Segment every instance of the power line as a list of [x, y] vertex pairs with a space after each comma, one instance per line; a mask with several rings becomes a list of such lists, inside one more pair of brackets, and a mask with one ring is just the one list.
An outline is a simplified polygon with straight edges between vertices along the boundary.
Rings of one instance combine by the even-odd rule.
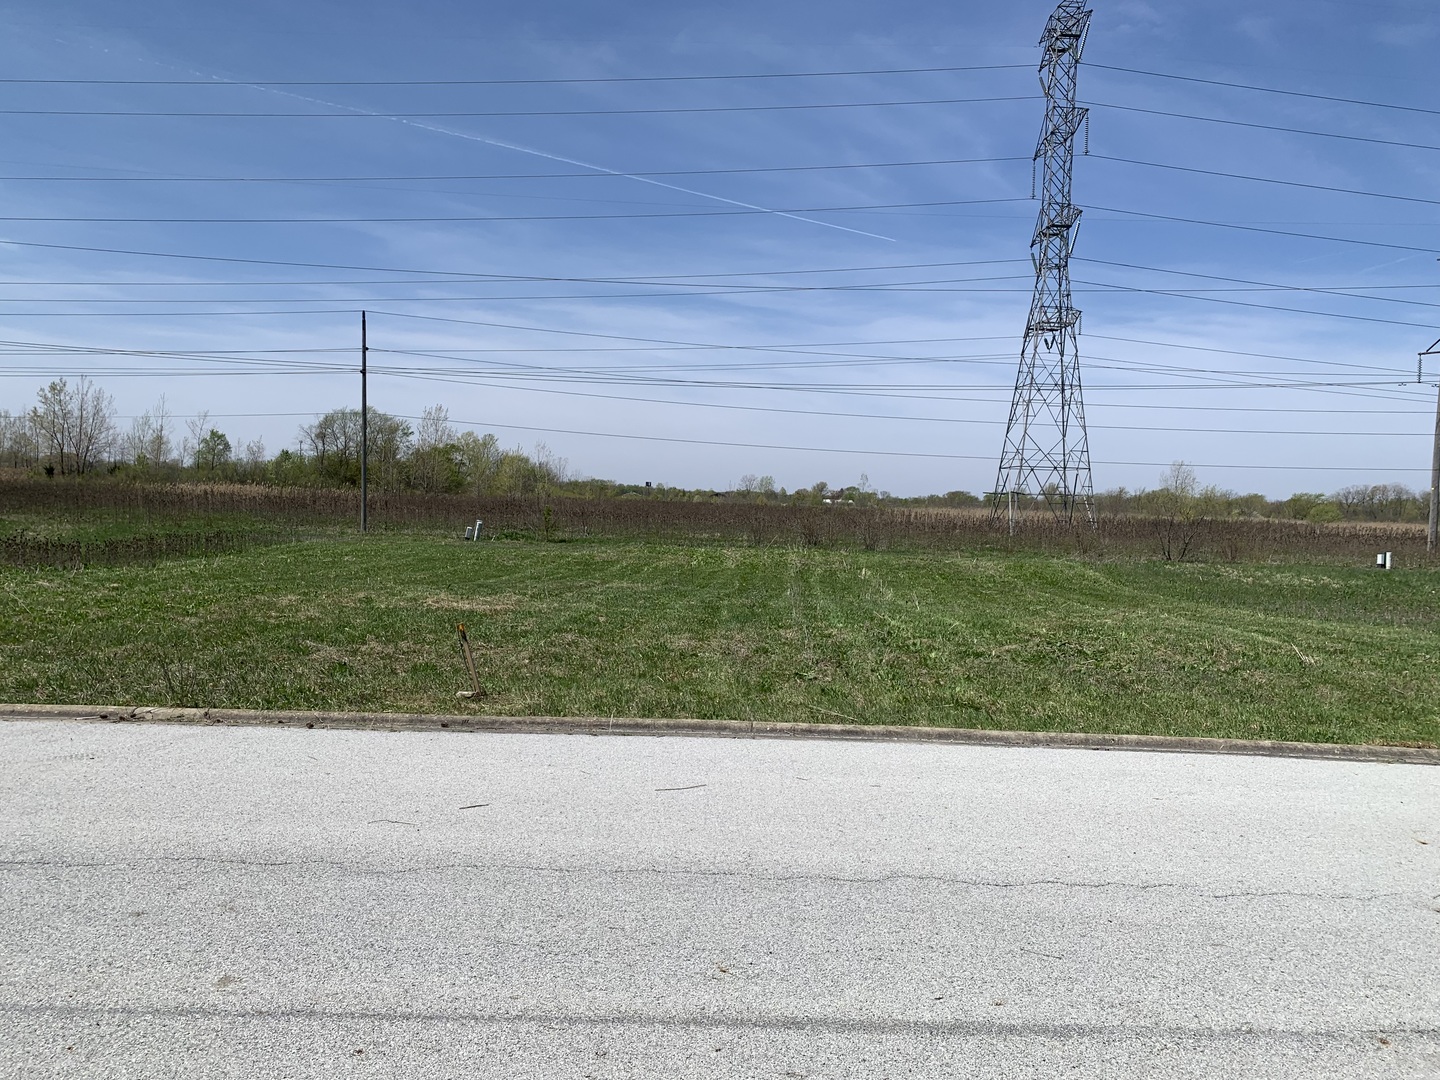
[[213, 317], [294, 316], [323, 314], [336, 315], [356, 315], [359, 308], [337, 308], [256, 310], [189, 310], [167, 311], [44, 311], [6, 312], [0, 313], [0, 320], [18, 318], [138, 318]]
[[1094, 334], [1086, 334], [1087, 340], [1098, 340], [1120, 342], [1180, 350], [1195, 351], [1260, 359], [1278, 360], [1320, 366], [1343, 367], [1386, 372], [1391, 369], [1337, 361], [1331, 361], [1277, 354], [1272, 354], [1161, 342], [1151, 340]]
[[[1011, 363], [1006, 354], [918, 356], [833, 351], [879, 345], [932, 344], [968, 341], [1009, 340], [1008, 336], [952, 337], [928, 339], [850, 341], [771, 344], [743, 344], [656, 339], [485, 321], [378, 311], [377, 315], [397, 315], [402, 318], [604, 340], [645, 343], [639, 347], [523, 348], [511, 346], [449, 350], [444, 353], [399, 349], [374, 351], [469, 362], [467, 357], [456, 354], [541, 354], [680, 351], [736, 351], [833, 359], [845, 364], [892, 363], [998, 362]], [[1087, 335], [1090, 339], [1332, 367], [1386, 373], [1396, 369], [1356, 363], [1167, 342], [1114, 335]], [[1091, 358], [1132, 368], [1143, 367], [1151, 370], [1206, 374], [1268, 375], [1273, 373], [1171, 366], [1101, 357]], [[679, 370], [734, 369], [738, 368], [773, 369], [791, 366], [777, 360], [745, 365], [680, 365]], [[348, 352], [344, 349], [250, 350], [261, 352]], [[138, 355], [196, 355], [204, 350], [175, 353], [147, 349]], [[660, 371], [666, 369], [646, 364], [637, 368], [600, 370]], [[10, 343], [59, 350], [70, 346], [33, 343]], [[127, 351], [81, 346], [77, 351], [114, 352]], [[233, 351], [215, 351], [209, 355], [224, 355]], [[1188, 272], [1163, 270], [1158, 272], [1184, 274]], [[337, 309], [335, 313], [353, 313], [348, 309]], [[805, 366], [831, 366], [807, 362]]]
[[[917, 401], [916, 394], [925, 394], [924, 400], [968, 401], [995, 404], [995, 400], [955, 397], [953, 390], [1003, 390], [1002, 386], [883, 384], [884, 390], [870, 389], [862, 385], [712, 382], [648, 377], [604, 378], [601, 373], [580, 369], [531, 368], [530, 373], [514, 372], [512, 364], [507, 371], [464, 373], [452, 368], [381, 368], [396, 377], [469, 384], [496, 385], [499, 378], [523, 377], [553, 382], [596, 382], [629, 385], [692, 387], [707, 389], [759, 389]], [[353, 374], [353, 365], [309, 364], [299, 367], [270, 366], [259, 371], [180, 368], [86, 368], [83, 373], [119, 376], [138, 376], [270, 373], [275, 374]], [[1264, 383], [1242, 382], [1187, 386], [1182, 389], [1296, 389], [1343, 396], [1368, 396], [1336, 387], [1382, 386], [1386, 383], [1360, 382], [1319, 382]], [[1160, 409], [1217, 412], [1240, 412], [1349, 414], [1376, 410], [1257, 409], [1231, 406], [1156, 406], [1113, 403], [1099, 407]], [[35, 355], [110, 355], [124, 350], [57, 346]], [[43, 368], [9, 368], [0, 375], [50, 377], [57, 373], [53, 363]], [[204, 359], [216, 362], [246, 362], [244, 357], [209, 354], [194, 358], [182, 353], [157, 353], [161, 358]], [[1100, 385], [1097, 390], [1132, 391], [1165, 388], [1147, 385]], [[1428, 415], [1428, 410], [1391, 410], [1383, 410], [1389, 415]], [[1203, 370], [1178, 369], [1183, 377], [1201, 377]], [[443, 359], [463, 359], [435, 354], [421, 354]], [[143, 351], [131, 350], [137, 356], [148, 355]]]
[[[851, 393], [902, 389], [910, 393], [964, 390], [970, 391], [1006, 389], [1002, 385], [945, 383], [808, 383], [744, 380], [689, 379], [623, 371], [512, 365], [489, 362], [492, 366], [505, 368], [497, 374], [512, 378], [525, 378], [548, 382], [573, 382], [619, 385], [672, 386], [711, 390], [755, 390], [812, 393]], [[1280, 382], [1222, 381], [1176, 385], [1172, 383], [1106, 384], [1096, 387], [1096, 391], [1119, 392], [1196, 390], [1201, 391], [1225, 390], [1384, 387], [1405, 385], [1397, 379], [1335, 379], [1327, 380], [1292, 380]], [[428, 368], [412, 367], [374, 368], [379, 371], [443, 376], [456, 381], [484, 381], [498, 373], [492, 371], [465, 371], [452, 367]], [[1134, 364], [1122, 366], [1122, 370], [1187, 378], [1206, 378], [1213, 374], [1251, 380], [1268, 377], [1260, 374], [1169, 369]], [[460, 361], [464, 358], [435, 353], [405, 353], [420, 358]]]
[[1439, 110], [1289, 90], [1230, 81], [1190, 77], [1168, 73], [1161, 73], [1117, 66], [1093, 63], [1086, 65], [1093, 68], [1168, 80], [1185, 82], [1337, 103], [1356, 105], [1435, 116], [1440, 116]]
[[[848, 285], [733, 285], [725, 289], [665, 282], [639, 283], [657, 289], [670, 289], [676, 291], [662, 292], [492, 294], [325, 297], [326, 302], [337, 304], [422, 303], [596, 299], [609, 300], [682, 298], [789, 293], [883, 292], [892, 293], [995, 293], [1025, 291], [1009, 288], [929, 288], [923, 286], [1019, 280], [1018, 274], [915, 282], [877, 282]], [[52, 298], [26, 297], [0, 297], [0, 303], [33, 304], [63, 304], [151, 305], [160, 304], [246, 304], [269, 303], [309, 304], [317, 302], [315, 297], [268, 297], [132, 298], [67, 296]], [[39, 283], [5, 282], [0, 285], [34, 286]], [[1440, 306], [1417, 302], [1418, 306]]]
[[[350, 312], [378, 303], [424, 304], [577, 300], [683, 299], [723, 296], [810, 292], [870, 292], [903, 294], [936, 293], [963, 295], [1023, 294], [1031, 290], [1019, 288], [917, 288], [879, 282], [871, 285], [823, 287], [756, 287], [661, 293], [565, 293], [426, 296], [372, 296], [327, 298], [333, 303], [355, 305], [347, 308], [323, 309], [327, 313]], [[1362, 300], [1396, 303], [1425, 308], [1440, 308], [1440, 303], [1348, 294], [1329, 290], [1280, 287], [1226, 290], [1148, 288], [1076, 279], [1076, 294], [1111, 294], [1118, 292], [1162, 296], [1349, 321], [1427, 328], [1428, 324], [1228, 299], [1210, 294], [1221, 292], [1259, 292], [1282, 291], [1316, 292]], [[0, 298], [0, 304], [82, 304], [112, 307], [175, 304], [306, 304], [316, 302], [315, 298], [157, 298], [153, 299], [76, 297], [50, 299], [30, 297]], [[66, 310], [0, 312], [0, 318], [131, 316], [294, 314], [286, 311], [78, 311]]]
[[[1015, 360], [1010, 353], [950, 354], [935, 356], [891, 355], [821, 351], [817, 349], [789, 347], [768, 347], [756, 351], [823, 358], [819, 360], [785, 361], [770, 360], [748, 363], [701, 364], [688, 363], [588, 366], [582, 369], [520, 363], [513, 361], [478, 359], [460, 354], [473, 352], [509, 354], [512, 350], [452, 350], [442, 353], [418, 350], [374, 348], [370, 351], [390, 355], [452, 360], [465, 363], [528, 369], [546, 373], [583, 371], [590, 374], [631, 374], [637, 378], [671, 370], [686, 373], [721, 370], [777, 370], [787, 368], [827, 368], [841, 366], [880, 366], [957, 363], [1013, 367]], [[1174, 373], [1188, 377], [1194, 375], [1224, 375], [1238, 377], [1272, 376], [1294, 374], [1288, 370], [1275, 372], [1250, 370], [1212, 369], [1091, 355], [1090, 360], [1125, 370], [1142, 370], [1154, 373]], [[1333, 361], [1316, 361], [1276, 356], [1299, 363], [1311, 363], [1350, 370], [1394, 375], [1404, 374], [1409, 370]]]
[[471, 320], [380, 311], [371, 314], [411, 319], [419, 321], [430, 321], [450, 324], [473, 325], [496, 329], [508, 329], [603, 340], [614, 340], [675, 347], [707, 349], [726, 349], [772, 353], [799, 351], [795, 349], [748, 345], [723, 345], [711, 343], [701, 343], [670, 339], [658, 339], [529, 326], [488, 321]]
[[0, 78], [0, 84], [43, 85], [160, 86], [196, 86], [250, 88], [280, 87], [465, 86], [562, 85], [774, 80], [907, 74], [930, 74], [1031, 69], [1029, 64], [957, 66], [758, 73], [662, 76], [593, 77], [548, 79], [410, 80], [342, 80], [320, 81], [204, 79], [141, 80]]
[[462, 280], [475, 280], [490, 277], [482, 272], [471, 272], [409, 269], [392, 267], [217, 256], [103, 247], [87, 245], [73, 245], [20, 241], [0, 237], [0, 245], [37, 249], [125, 255], [193, 261], [214, 262], [232, 264], [257, 265], [407, 274], [445, 275]]
[[[464, 373], [452, 369], [390, 368], [419, 377], [433, 377], [442, 381], [485, 382], [498, 375], [553, 382], [608, 383], [618, 385], [684, 386], [708, 389], [740, 389], [886, 397], [913, 400], [910, 394], [1000, 389], [988, 386], [962, 386], [953, 383], [934, 385], [885, 383], [882, 388], [860, 384], [806, 384], [763, 382], [720, 382], [656, 377], [655, 373], [670, 368], [614, 369], [558, 367], [483, 361], [503, 371]], [[1111, 360], [1123, 370], [1145, 371], [1177, 378], [1201, 378], [1211, 375], [1228, 375], [1250, 381], [1216, 382], [1178, 387], [1171, 385], [1099, 385], [1100, 392], [1163, 389], [1215, 390], [1220, 389], [1300, 389], [1306, 392], [1394, 400], [1394, 380], [1371, 381], [1266, 383], [1253, 381], [1273, 373], [1221, 371]], [[446, 354], [399, 351], [404, 354], [466, 362], [465, 357]], [[905, 362], [925, 362], [920, 358], [883, 358], [875, 359]], [[954, 359], [979, 363], [992, 362], [986, 358], [961, 358]], [[734, 367], [767, 368], [789, 365], [734, 365]], [[1367, 393], [1355, 387], [1379, 388]], [[681, 371], [700, 370], [705, 368], [681, 367]], [[903, 390], [909, 393], [887, 393], [883, 390]], [[1009, 359], [997, 362], [1009, 367]]]
[[[147, 378], [169, 378], [190, 377], [213, 378], [240, 376], [308, 375], [334, 373], [295, 369], [262, 370], [248, 369], [201, 370], [176, 368], [131, 369], [85, 368], [80, 374], [102, 376], [108, 378], [142, 377]], [[30, 368], [0, 371], [0, 378], [52, 378], [59, 374], [54, 368]], [[348, 376], [354, 373], [348, 368], [342, 371]]]
[[[1357, 299], [1375, 299], [1400, 302], [1387, 297], [1365, 295], [1395, 290], [1440, 290], [1440, 281], [1430, 283], [1347, 286], [1322, 286], [1288, 285], [1223, 275], [1203, 273], [1185, 270], [1077, 256], [1074, 261], [1088, 264], [1138, 270], [1153, 273], [1190, 277], [1250, 286], [1255, 288], [1227, 290], [1189, 290], [1193, 292], [1222, 291], [1251, 292], [1277, 291], [1282, 292], [1313, 292]], [[104, 282], [77, 284], [110, 284]], [[1432, 306], [1426, 302], [1417, 306]]]
[[1151, 289], [1107, 283], [1079, 281], [1079, 284], [1098, 286], [1103, 291], [1166, 296], [1261, 310], [1276, 311], [1355, 322], [1432, 329], [1434, 323], [1417, 323], [1344, 313], [1300, 309], [1277, 305], [1262, 304], [1177, 290]]
[[[456, 271], [221, 256], [93, 246], [30, 242], [0, 238], [0, 245], [37, 249], [70, 251], [246, 265], [279, 266], [294, 268], [440, 276], [467, 282], [499, 280], [593, 282], [636, 282], [636, 278], [587, 278], [522, 275], [506, 275], [483, 271]], [[777, 271], [691, 275], [664, 275], [674, 279], [746, 276], [779, 276], [801, 274], [842, 273], [878, 270], [977, 265], [997, 265], [1028, 262], [1024, 259], [1001, 259], [841, 268], [797, 271]]]
[[[0, 176], [3, 181], [110, 183], [313, 183], [438, 182], [484, 180], [613, 179], [611, 174], [592, 171], [543, 173], [387, 175], [359, 176], [185, 176], [167, 175], [135, 176], [77, 176], [31, 175]], [[633, 177], [660, 177], [761, 174], [902, 168], [1030, 161], [1026, 156], [995, 157], [822, 165], [639, 171], [627, 173]]]
[[[525, 392], [623, 402], [788, 415], [904, 422], [996, 426], [1005, 425], [1003, 420], [865, 413], [743, 405], [728, 403], [686, 401], [608, 394], [508, 384], [490, 380], [486, 385]], [[1349, 437], [1398, 437], [1413, 438], [1426, 433], [1391, 430], [1371, 432], [1346, 431], [1339, 433], [1332, 427], [1324, 430], [1298, 431], [1292, 429], [1264, 430], [1245, 428], [1199, 428], [1195, 427], [1120, 425], [1089, 425], [1093, 429], [1112, 431], [1173, 432], [1192, 434], [1290, 435], [1334, 438], [1339, 434]]]
[[[1253, 288], [1226, 290], [1185, 289], [1183, 294], [1198, 297], [1204, 294], [1222, 291], [1246, 292], [1269, 291], [1311, 293], [1345, 298], [1429, 308], [1440, 307], [1437, 303], [1361, 293], [1348, 289], [1329, 287], [1284, 285], [1247, 279], [1180, 270], [1151, 267], [1114, 261], [1077, 258], [1077, 261], [1098, 265], [1245, 285]], [[1440, 282], [1431, 285], [1415, 286], [1388, 286], [1360, 287], [1378, 290], [1397, 288], [1440, 289]]]
[[1440, 150], [1440, 146], [1365, 136], [1358, 136], [1279, 125], [1273, 125], [1140, 107], [1101, 102], [1089, 102], [1089, 107], [1179, 119], [1183, 119], [1244, 128], [1289, 134], [1295, 134], [1369, 144], [1424, 150]]
[[1206, 176], [1231, 179], [1331, 193], [1346, 194], [1386, 200], [1435, 206], [1440, 204], [1440, 200], [1287, 180], [1138, 160], [1093, 153], [1091, 159]]
[[1438, 247], [1423, 247], [1317, 234], [1303, 233], [1257, 226], [1157, 214], [1092, 205], [1092, 210], [1124, 216], [1176, 223], [1196, 225], [1305, 239], [1309, 239], [1383, 249], [1434, 254], [1440, 251]]
[[[140, 281], [112, 279], [43, 280], [10, 278], [0, 280], [0, 287], [150, 289], [234, 288], [255, 286], [295, 288], [372, 285], [447, 285], [508, 282], [463, 282], [452, 279], [375, 278], [371, 279], [273, 279]], [[1440, 281], [1412, 284], [1325, 286], [1284, 285], [1120, 262], [1076, 257], [1073, 261], [1250, 285], [1255, 287], [1220, 290], [1197, 289], [1192, 292], [1319, 292], [1360, 299], [1383, 298], [1364, 295], [1407, 290], [1440, 290]], [[897, 282], [872, 282], [856, 285], [808, 286], [742, 285], [734, 282], [727, 292], [832, 291], [887, 289], [937, 284], [1030, 279], [1028, 274]], [[661, 288], [708, 290], [708, 283], [689, 284], [678, 278], [671, 280], [607, 278], [580, 279], [527, 277], [515, 279], [519, 283], [544, 282], [565, 283], [590, 281], [597, 284], [646, 285]], [[756, 272], [752, 275], [737, 274], [732, 276], [771, 276], [851, 272], [855, 270]], [[222, 297], [203, 299], [198, 302], [267, 302]], [[37, 302], [51, 303], [77, 300], [69, 297], [52, 301], [35, 298]], [[482, 299], [517, 299], [513, 296], [495, 296]], [[575, 298], [548, 293], [547, 298]], [[692, 277], [724, 277], [728, 275], [696, 275]], [[415, 299], [445, 299], [449, 297], [419, 297]], [[892, 269], [880, 266], [866, 270]], [[159, 300], [130, 302], [170, 302]], [[716, 295], [707, 291], [697, 295]]]
[[[709, 282], [690, 283], [679, 278], [672, 280], [654, 280], [615, 278], [515, 277], [509, 279], [473, 282], [450, 279], [412, 279], [398, 278], [347, 280], [306, 280], [158, 281], [90, 280], [54, 281], [0, 279], [0, 287], [202, 288], [266, 286], [289, 287], [310, 287], [352, 285], [419, 285], [577, 283], [650, 286], [660, 288], [705, 290], [694, 295], [715, 295]], [[845, 291], [892, 288], [937, 284], [1011, 280], [1023, 275], [993, 275], [984, 277], [932, 279], [908, 282], [872, 282], [854, 285], [807, 285], [787, 286], [717, 282], [730, 286], [723, 294], [750, 292], [764, 293], [779, 291]], [[690, 277], [765, 276], [857, 272], [853, 270], [795, 271], [759, 272], [749, 275], [694, 275]], [[209, 297], [195, 301], [147, 300], [93, 302], [281, 302], [254, 298], [241, 300]], [[513, 296], [475, 297], [469, 299], [517, 299]], [[92, 302], [70, 297], [62, 300], [38, 302]], [[1393, 286], [1397, 288], [1440, 288], [1436, 286]], [[572, 298], [576, 297], [546, 294], [546, 298]], [[458, 297], [419, 297], [418, 299], [450, 299]], [[872, 272], [890, 268], [858, 268]], [[655, 294], [619, 294], [651, 296]]]
[[[911, 394], [938, 391], [1004, 389], [996, 385], [918, 384], [809, 383], [696, 379], [660, 375], [656, 373], [607, 369], [541, 367], [486, 361], [499, 371], [465, 372], [453, 368], [377, 367], [373, 370], [404, 376], [431, 377], [464, 382], [489, 381], [497, 377], [621, 385], [666, 386], [714, 390], [758, 390], [809, 393], [865, 394], [869, 391], [903, 390]], [[44, 350], [34, 355], [179, 359], [215, 365], [238, 365], [263, 368], [281, 373], [307, 374], [354, 373], [353, 364], [309, 363], [297, 366], [294, 361], [212, 353], [200, 354], [76, 346], [48, 346], [31, 342], [0, 343]], [[1271, 373], [1216, 371], [1117, 361], [1123, 370], [1197, 379], [1218, 375], [1253, 381], [1210, 382], [1176, 387], [1171, 384], [1097, 385], [1099, 391], [1259, 389], [1298, 389], [1387, 386], [1390, 382], [1374, 380], [1255, 382]], [[105, 369], [108, 374], [153, 375], [177, 370], [189, 373], [190, 369]], [[383, 350], [393, 355], [463, 361], [463, 357], [434, 353]], [[1010, 360], [981, 359], [972, 362], [1010, 366]], [[32, 374], [32, 369], [10, 368], [9, 374]], [[43, 375], [54, 368], [34, 369]]]
[[[642, 435], [630, 433], [600, 432], [538, 427], [480, 421], [450, 419], [451, 423], [468, 427], [526, 431], [552, 435], [557, 434], [675, 444], [871, 456], [979, 461], [993, 461], [989, 456], [783, 445]], [[1261, 471], [1352, 472], [1374, 473], [1376, 468], [1349, 466], [1326, 467], [1322, 466], [1245, 463], [1193, 463], [1193, 468], [1257, 470]], [[1097, 461], [1097, 465], [1168, 468], [1173, 462]], [[1388, 470], [1402, 472], [1427, 472], [1429, 470], [1406, 467]]]
[[471, 215], [461, 216], [250, 218], [220, 217], [206, 218], [144, 217], [14, 216], [0, 216], [0, 221], [35, 223], [214, 224], [239, 225], [266, 224], [309, 224], [313, 225], [389, 223], [528, 222], [540, 221], [625, 220], [842, 212], [864, 212], [946, 206], [1027, 202], [1023, 197], [882, 204], [867, 204], [790, 208], [751, 208], [678, 212], [564, 215]]
[[490, 111], [435, 111], [413, 112], [351, 111], [344, 112], [200, 111], [0, 109], [0, 115], [11, 116], [119, 118], [282, 119], [374, 119], [389, 120], [412, 119], [585, 117], [610, 116], [722, 114], [858, 109], [1036, 101], [1034, 94], [967, 98], [919, 99], [885, 101], [837, 102], [771, 105], [643, 108], [637, 109]]
[[[1389, 410], [1281, 409], [1179, 405], [1175, 406], [1153, 406], [1159, 410], [1170, 410], [1220, 412], [1266, 412], [1321, 415], [1345, 415], [1356, 414], [1397, 416], [1402, 415], [1431, 416], [1432, 410]], [[1335, 428], [1312, 432], [1279, 431], [1273, 432], [1258, 432], [1253, 429], [1234, 429], [1232, 433], [1224, 429], [1176, 428], [1168, 426], [1160, 428], [1145, 428], [1107, 425], [1107, 430], [1133, 430], [1184, 431], [1188, 433], [1295, 434], [1337, 435]], [[315, 410], [298, 412], [206, 413], [215, 419], [312, 417], [320, 414]], [[671, 399], [644, 399], [619, 396], [615, 400], [654, 401], [661, 404], [704, 405], [717, 408], [758, 409], [754, 407], [675, 401]], [[1108, 403], [1095, 406], [1104, 409], [1153, 408], [1121, 403]], [[869, 418], [866, 414], [841, 413], [812, 413], [801, 411], [806, 415]], [[876, 414], [877, 419], [924, 420], [944, 419]], [[607, 397], [575, 391], [544, 391], [584, 397]], [[987, 404], [993, 404], [996, 399], [945, 399]], [[1002, 421], [953, 420], [958, 423], [998, 424]], [[182, 420], [200, 414], [168, 414]], [[133, 414], [117, 414], [117, 419], [136, 419]], [[1354, 435], [1390, 434], [1359, 432]], [[511, 389], [531, 390], [530, 386]], [[768, 409], [763, 411], [793, 411]]]

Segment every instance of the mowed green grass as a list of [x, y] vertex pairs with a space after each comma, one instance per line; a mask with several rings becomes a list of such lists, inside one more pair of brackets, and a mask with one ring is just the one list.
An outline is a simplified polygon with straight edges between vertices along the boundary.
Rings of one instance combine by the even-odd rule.
[[[1116, 562], [1025, 556], [843, 551], [803, 548], [627, 543], [462, 542], [414, 535], [297, 543], [147, 566], [69, 571], [0, 570], [0, 699], [15, 702], [576, 716], [684, 717], [1215, 736], [1331, 742], [1440, 743], [1440, 575], [1423, 571]], [[455, 697], [469, 684], [457, 648], [456, 622], [469, 626], [487, 695], [473, 704]]]

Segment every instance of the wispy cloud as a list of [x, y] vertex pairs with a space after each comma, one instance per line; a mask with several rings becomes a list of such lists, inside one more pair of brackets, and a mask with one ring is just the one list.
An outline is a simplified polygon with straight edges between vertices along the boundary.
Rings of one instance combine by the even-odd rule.
[[1371, 30], [1371, 35], [1376, 42], [1391, 48], [1426, 48], [1440, 36], [1440, 27], [1434, 18], [1404, 23], [1387, 22], [1378, 24]]

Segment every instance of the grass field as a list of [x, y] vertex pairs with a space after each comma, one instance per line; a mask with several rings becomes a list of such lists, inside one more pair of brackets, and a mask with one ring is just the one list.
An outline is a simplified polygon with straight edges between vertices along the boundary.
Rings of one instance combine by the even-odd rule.
[[[1440, 575], [1423, 569], [1385, 574], [1358, 568], [1113, 561], [1041, 555], [842, 550], [809, 547], [609, 541], [465, 543], [436, 537], [394, 535], [288, 543], [207, 557], [78, 570], [0, 568], [0, 700], [28, 702], [546, 715], [661, 716], [1218, 736], [1332, 742], [1440, 743]], [[454, 696], [469, 683], [456, 649], [456, 622], [470, 629], [488, 696], [472, 705]]]

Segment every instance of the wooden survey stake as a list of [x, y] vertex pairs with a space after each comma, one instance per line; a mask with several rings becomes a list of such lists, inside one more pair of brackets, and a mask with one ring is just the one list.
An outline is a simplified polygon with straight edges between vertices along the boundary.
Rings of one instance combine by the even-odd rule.
[[466, 666], [472, 682], [474, 696], [479, 696], [482, 692], [472, 651], [468, 638], [465, 625], [461, 622], [457, 627], [461, 646]]

